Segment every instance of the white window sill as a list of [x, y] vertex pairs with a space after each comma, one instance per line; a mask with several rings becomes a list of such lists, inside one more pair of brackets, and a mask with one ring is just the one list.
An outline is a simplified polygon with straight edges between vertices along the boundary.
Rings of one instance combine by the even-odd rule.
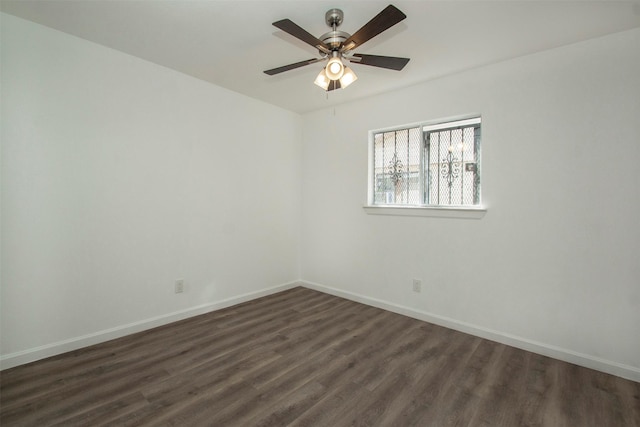
[[419, 216], [424, 217], [447, 218], [474, 219], [480, 219], [485, 216], [487, 209], [483, 207], [444, 207], [410, 206], [375, 206], [370, 205], [362, 207], [367, 214], [382, 215], [405, 216]]

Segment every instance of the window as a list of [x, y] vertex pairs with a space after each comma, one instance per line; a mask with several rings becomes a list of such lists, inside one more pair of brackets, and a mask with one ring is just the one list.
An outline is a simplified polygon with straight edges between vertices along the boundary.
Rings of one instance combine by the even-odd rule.
[[480, 151], [481, 121], [479, 117], [469, 119], [417, 125], [397, 129], [374, 131], [370, 133], [370, 173], [369, 206], [410, 207], [480, 207], [481, 200], [480, 185]]

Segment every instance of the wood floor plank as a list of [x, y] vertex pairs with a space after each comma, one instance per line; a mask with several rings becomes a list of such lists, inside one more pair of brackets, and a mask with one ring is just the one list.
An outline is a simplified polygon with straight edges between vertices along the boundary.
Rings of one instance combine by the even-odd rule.
[[66, 389], [62, 392], [51, 393], [35, 401], [32, 401], [25, 405], [14, 407], [6, 411], [2, 410], [1, 425], [9, 425], [20, 423], [25, 425], [44, 426], [83, 412], [102, 404], [107, 401], [114, 401], [113, 397], [128, 393], [136, 387], [166, 378], [168, 374], [163, 370], [130, 372], [125, 376], [115, 378], [108, 382], [100, 381], [94, 381]]
[[62, 427], [78, 427], [98, 425], [102, 425], [116, 418], [148, 406], [149, 404], [142, 394], [138, 392], [128, 394], [124, 394], [121, 398], [113, 400], [109, 400], [105, 403], [74, 415], [63, 419], [54, 425]]
[[429, 423], [436, 426], [438, 421], [446, 425], [451, 425], [450, 420], [454, 415], [459, 417], [459, 413], [454, 414], [449, 411], [456, 408], [452, 404], [458, 394], [465, 392], [463, 387], [465, 376], [464, 369], [471, 359], [474, 352], [478, 347], [481, 341], [480, 339], [456, 332], [445, 331], [444, 335], [446, 340], [438, 353], [429, 352], [432, 359], [430, 369], [411, 389], [413, 390], [413, 398], [403, 403], [404, 407], [399, 416], [407, 426], [420, 426]]
[[0, 372], [0, 424], [4, 426], [284, 426], [477, 426], [640, 426], [640, 383], [629, 381], [312, 290], [300, 287], [100, 344]]

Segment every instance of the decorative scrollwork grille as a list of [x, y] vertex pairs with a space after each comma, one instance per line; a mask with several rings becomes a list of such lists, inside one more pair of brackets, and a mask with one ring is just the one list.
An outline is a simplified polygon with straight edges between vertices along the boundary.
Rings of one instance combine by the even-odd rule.
[[480, 123], [469, 125], [433, 130], [425, 132], [425, 149], [427, 160], [427, 166], [430, 171], [434, 171], [430, 176], [427, 190], [428, 198], [428, 204], [437, 205], [474, 205], [479, 204], [480, 195], [479, 190], [480, 181], [479, 176], [478, 159], [480, 136]]
[[375, 198], [374, 203], [381, 204], [419, 205], [421, 201], [420, 183], [422, 148], [422, 132], [420, 127], [379, 133], [374, 135], [374, 162]]

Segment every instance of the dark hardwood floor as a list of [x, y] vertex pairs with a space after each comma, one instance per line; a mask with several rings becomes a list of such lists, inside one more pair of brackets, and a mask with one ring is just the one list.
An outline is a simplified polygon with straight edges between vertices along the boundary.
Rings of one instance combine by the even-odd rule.
[[338, 426], [361, 425], [394, 426], [640, 426], [640, 384], [304, 288], [297, 288], [197, 317], [1, 372], [0, 377], [0, 425], [5, 426], [160, 426]]

